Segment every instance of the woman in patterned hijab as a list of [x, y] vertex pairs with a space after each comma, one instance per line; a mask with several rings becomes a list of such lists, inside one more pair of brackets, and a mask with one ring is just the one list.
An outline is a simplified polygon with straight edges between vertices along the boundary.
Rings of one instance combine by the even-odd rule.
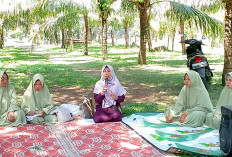
[[106, 122], [110, 122], [121, 121], [122, 116], [122, 112], [120, 103], [124, 101], [125, 97], [126, 90], [122, 87], [114, 72], [113, 67], [109, 65], [104, 65], [102, 68], [101, 74], [101, 78], [96, 84], [94, 90], [94, 98], [97, 104], [95, 114], [93, 118], [96, 123]]

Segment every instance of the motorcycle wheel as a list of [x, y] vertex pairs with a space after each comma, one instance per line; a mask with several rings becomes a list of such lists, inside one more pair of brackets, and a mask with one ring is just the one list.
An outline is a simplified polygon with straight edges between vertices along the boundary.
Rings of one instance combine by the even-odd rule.
[[205, 73], [206, 81], [210, 84], [213, 76], [212, 72], [208, 69], [205, 69]]
[[206, 89], [207, 91], [208, 89], [208, 84], [206, 80], [206, 77], [201, 77], [203, 83]]

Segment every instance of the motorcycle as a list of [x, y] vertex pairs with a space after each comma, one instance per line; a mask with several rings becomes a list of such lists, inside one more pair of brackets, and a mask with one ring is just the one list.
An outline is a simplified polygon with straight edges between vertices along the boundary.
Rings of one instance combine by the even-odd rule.
[[210, 69], [209, 64], [206, 57], [204, 55], [202, 51], [201, 45], [204, 45], [201, 40], [192, 39], [188, 39], [181, 43], [189, 44], [186, 49], [187, 55], [187, 65], [191, 71], [192, 70], [193, 70], [199, 73], [200, 76], [206, 89], [208, 90], [208, 83], [209, 85], [212, 79], [213, 75], [212, 69]]

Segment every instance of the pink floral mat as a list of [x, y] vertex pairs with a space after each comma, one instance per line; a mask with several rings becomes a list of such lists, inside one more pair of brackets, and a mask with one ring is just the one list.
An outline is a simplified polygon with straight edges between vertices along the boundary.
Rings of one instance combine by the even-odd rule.
[[15, 156], [19, 157], [28, 156], [45, 156], [68, 157], [88, 156], [92, 157], [97, 156], [109, 156], [113, 157], [122, 156], [128, 157], [133, 156], [139, 157], [140, 156], [145, 156], [149, 157], [154, 156], [172, 156], [172, 154], [167, 153], [155, 148], [130, 129], [124, 124], [120, 122], [112, 123], [103, 123], [95, 124], [91, 121], [79, 120], [73, 120], [73, 121], [55, 125], [50, 126], [42, 125], [28, 125], [16, 127], [0, 127], [0, 157], [8, 157]]

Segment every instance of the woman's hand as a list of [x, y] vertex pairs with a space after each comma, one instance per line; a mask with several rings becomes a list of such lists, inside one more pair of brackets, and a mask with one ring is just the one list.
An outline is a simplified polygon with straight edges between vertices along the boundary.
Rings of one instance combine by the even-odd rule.
[[45, 112], [42, 110], [38, 113], [40, 115], [38, 116], [43, 116]]
[[119, 99], [118, 98], [118, 96], [116, 96], [111, 90], [110, 92], [110, 96], [115, 100]]
[[166, 117], [166, 123], [171, 123], [173, 120], [173, 116], [170, 115]]
[[103, 88], [102, 93], [102, 95], [105, 95], [106, 92], [108, 87], [107, 86], [106, 84]]
[[16, 121], [15, 120], [14, 111], [10, 111], [8, 114], [8, 116], [7, 116], [9, 121], [12, 122]]
[[187, 112], [183, 112], [185, 113], [181, 114], [179, 121], [181, 123], [183, 123], [185, 120], [188, 114]]

